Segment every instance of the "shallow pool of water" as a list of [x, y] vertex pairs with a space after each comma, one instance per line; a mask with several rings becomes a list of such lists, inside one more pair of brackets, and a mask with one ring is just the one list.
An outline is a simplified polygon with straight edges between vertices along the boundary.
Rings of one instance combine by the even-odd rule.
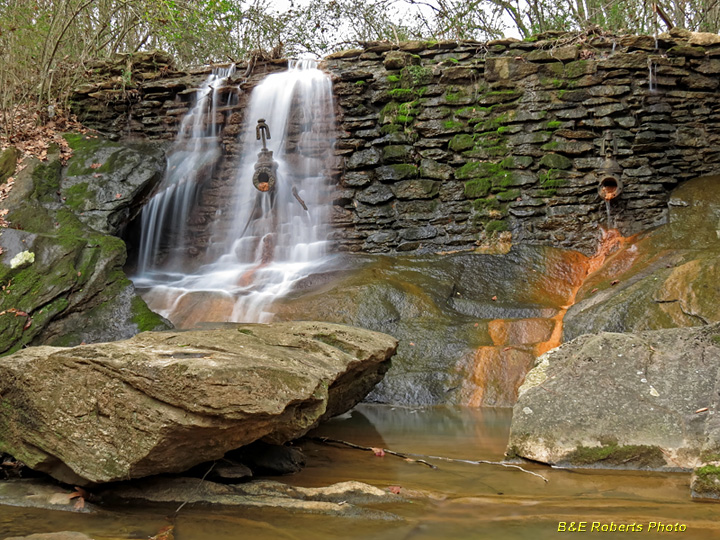
[[[66, 530], [81, 531], [97, 539], [146, 539], [171, 522], [175, 525], [175, 540], [293, 539], [297, 540], [345, 538], [378, 540], [483, 539], [536, 540], [585, 537], [607, 539], [632, 537], [655, 538], [679, 537], [696, 540], [720, 538], [720, 505], [692, 502], [689, 497], [689, 474], [591, 470], [571, 471], [526, 464], [525, 468], [546, 477], [548, 481], [515, 469], [485, 464], [479, 465], [424, 458], [437, 466], [437, 470], [387, 454], [381, 458], [371, 452], [307, 440], [300, 444], [308, 458], [308, 466], [298, 475], [281, 478], [285, 483], [312, 488], [347, 480], [359, 480], [381, 488], [396, 487], [414, 496], [410, 501], [366, 507], [377, 511], [377, 518], [330, 517], [277, 509], [237, 508], [214, 508], [187, 505], [175, 516], [176, 506], [107, 508], [94, 515], [0, 506], [0, 537]], [[432, 408], [415, 410], [363, 404], [351, 412], [329, 422], [312, 434], [351, 442], [362, 446], [386, 448], [401, 452], [458, 459], [501, 461], [508, 435], [511, 409]], [[582, 521], [586, 532], [559, 532], [563, 527], [576, 530]], [[380, 519], [391, 514], [397, 519]], [[684, 528], [683, 532], [666, 529]]]

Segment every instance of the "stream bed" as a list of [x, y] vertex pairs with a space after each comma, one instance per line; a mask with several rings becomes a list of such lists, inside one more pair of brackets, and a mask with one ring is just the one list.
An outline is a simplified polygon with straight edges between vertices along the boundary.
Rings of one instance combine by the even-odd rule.
[[[122, 539], [147, 539], [172, 522], [176, 540], [307, 539], [315, 540], [341, 538], [379, 540], [481, 539], [538, 540], [563, 537], [559, 529], [577, 530], [578, 522], [585, 522], [586, 532], [574, 532], [571, 537], [627, 538], [629, 532], [647, 538], [679, 537], [700, 540], [720, 538], [720, 505], [692, 502], [689, 493], [690, 474], [595, 470], [564, 470], [529, 464], [522, 466], [548, 480], [514, 468], [421, 458], [436, 465], [435, 469], [388, 454], [380, 457], [369, 451], [305, 440], [298, 443], [307, 456], [307, 467], [296, 475], [279, 478], [285, 483], [305, 487], [319, 487], [352, 479], [412, 496], [404, 502], [367, 505], [357, 517], [340, 517], [269, 508], [185, 506], [177, 513], [177, 506], [151, 505], [106, 508], [94, 513], [76, 513], [0, 505], [0, 539], [42, 532], [77, 530], [99, 540]], [[310, 435], [347, 441], [362, 446], [390, 449], [399, 452], [458, 459], [502, 461], [509, 430], [512, 409], [445, 407], [414, 409], [364, 404], [322, 426]]]

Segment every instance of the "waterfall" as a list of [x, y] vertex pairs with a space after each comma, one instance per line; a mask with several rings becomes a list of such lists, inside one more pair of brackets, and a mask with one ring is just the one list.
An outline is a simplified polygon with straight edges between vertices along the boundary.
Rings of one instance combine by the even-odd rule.
[[[292, 61], [287, 72], [269, 75], [253, 91], [245, 111], [244, 125], [239, 136], [240, 155], [234, 180], [234, 192], [224, 209], [218, 211], [212, 231], [209, 254], [210, 262], [193, 271], [180, 264], [154, 272], [141, 265], [135, 281], [151, 308], [180, 326], [188, 327], [202, 321], [267, 322], [271, 317], [269, 306], [272, 301], [286, 294], [298, 280], [308, 275], [326, 254], [329, 216], [329, 202], [326, 170], [333, 157], [335, 127], [331, 82], [312, 60]], [[277, 180], [273, 191], [261, 192], [253, 184], [253, 171], [263, 144], [255, 136], [258, 119], [264, 119], [271, 133], [266, 145], [277, 165]], [[182, 237], [182, 228], [187, 219], [187, 206], [166, 209], [178, 223], [173, 225], [172, 233]], [[148, 237], [167, 234], [157, 232], [157, 222], [163, 221], [162, 212], [149, 207], [148, 213], [157, 217], [142, 224], [155, 230]], [[162, 238], [144, 246], [150, 258]], [[211, 158], [201, 151], [193, 160], [200, 161]]]
[[[199, 183], [212, 173], [220, 155], [218, 126], [215, 121], [219, 98], [218, 91], [235, 70], [234, 64], [227, 68], [215, 68], [197, 91], [195, 104], [182, 120], [176, 140], [168, 156], [165, 175], [158, 192], [143, 209], [141, 217], [141, 228], [142, 232], [139, 251], [138, 270], [140, 277], [147, 277], [161, 266], [171, 270], [178, 270], [182, 263], [182, 253], [188, 217], [197, 196]], [[168, 250], [168, 258], [161, 265], [156, 262], [160, 250]]]

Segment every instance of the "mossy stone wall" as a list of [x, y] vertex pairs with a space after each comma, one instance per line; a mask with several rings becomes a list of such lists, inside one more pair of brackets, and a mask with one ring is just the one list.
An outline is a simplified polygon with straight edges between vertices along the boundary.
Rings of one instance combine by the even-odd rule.
[[[323, 65], [334, 76], [341, 128], [337, 148], [345, 163], [335, 202], [336, 240], [340, 250], [367, 252], [436, 252], [513, 242], [545, 244], [593, 252], [605, 226], [617, 227], [625, 234], [637, 233], [666, 221], [669, 193], [677, 184], [693, 177], [720, 173], [720, 92], [720, 38], [678, 30], [662, 37], [549, 34], [530, 42], [507, 39], [486, 42], [441, 42], [369, 43], [363, 48], [331, 55]], [[618, 162], [624, 192], [607, 206], [598, 193], [598, 173], [608, 152]], [[388, 167], [416, 167], [411, 175], [414, 182], [435, 181], [437, 188], [421, 201], [405, 198], [399, 184], [407, 177], [387, 172]], [[390, 195], [381, 199], [367, 196], [382, 190]]]
[[[339, 251], [384, 253], [403, 252], [437, 252], [513, 243], [537, 243], [594, 252], [603, 227], [615, 227], [630, 235], [665, 222], [670, 191], [679, 183], [694, 177], [720, 173], [720, 37], [677, 30], [659, 37], [547, 33], [531, 41], [374, 42], [329, 56], [320, 64], [333, 78], [338, 115], [337, 160], [326, 166], [335, 188], [333, 198], [334, 240]], [[132, 87], [124, 86], [109, 67], [96, 83], [77, 89], [74, 108], [84, 122], [116, 137], [175, 138], [179, 122], [208, 71], [178, 72], [163, 58], [133, 63]], [[284, 62], [258, 64], [248, 78], [242, 65], [226, 90], [238, 97], [219, 112], [224, 162], [202, 198], [209, 202], [194, 219], [199, 248], [203, 248], [203, 229], [227, 195], [239, 154], [238, 137], [249, 90], [266, 74], [284, 68]], [[607, 208], [598, 191], [598, 174], [608, 153], [618, 162], [623, 191]]]

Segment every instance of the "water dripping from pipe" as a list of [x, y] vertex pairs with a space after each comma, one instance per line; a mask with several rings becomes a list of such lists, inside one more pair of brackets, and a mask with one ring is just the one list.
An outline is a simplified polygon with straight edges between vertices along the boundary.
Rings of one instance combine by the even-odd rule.
[[657, 67], [652, 60], [653, 59], [648, 59], [648, 66], [649, 74], [648, 78], [649, 90], [651, 92], [657, 92]]
[[605, 199], [605, 204], [607, 219], [607, 226], [608, 230], [612, 229], [613, 227], [612, 223], [611, 212], [610, 199]]

